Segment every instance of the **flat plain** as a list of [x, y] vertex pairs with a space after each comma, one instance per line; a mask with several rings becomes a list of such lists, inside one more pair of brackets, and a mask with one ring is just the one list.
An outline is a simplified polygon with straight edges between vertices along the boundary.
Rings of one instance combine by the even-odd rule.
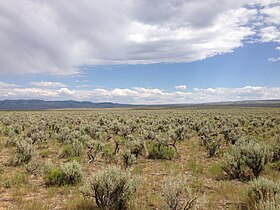
[[[206, 108], [142, 109], [55, 110], [47, 111], [0, 111], [0, 209], [98, 209], [94, 195], [85, 194], [84, 188], [91, 178], [110, 168], [116, 168], [128, 174], [131, 178], [136, 177], [140, 180], [135, 188], [125, 209], [172, 209], [167, 201], [166, 186], [166, 179], [172, 177], [182, 177], [186, 186], [179, 196], [179, 203], [178, 210], [193, 198], [194, 202], [190, 209], [259, 209], [270, 205], [276, 208], [280, 206], [280, 198], [261, 198], [264, 202], [252, 201], [250, 191], [255, 180], [270, 181], [279, 187], [280, 175], [280, 108]], [[67, 179], [67, 167], [71, 167], [76, 170]], [[260, 163], [259, 169], [251, 165]], [[256, 163], [249, 162], [256, 156]], [[280, 193], [275, 189], [275, 194]], [[231, 151], [241, 151], [236, 153]]]

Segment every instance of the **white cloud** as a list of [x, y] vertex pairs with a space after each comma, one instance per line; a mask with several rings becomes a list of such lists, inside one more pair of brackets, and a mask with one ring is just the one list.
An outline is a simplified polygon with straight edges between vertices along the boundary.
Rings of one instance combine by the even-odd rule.
[[174, 87], [176, 88], [174, 89], [182, 90], [186, 90], [187, 88], [187, 86], [185, 85], [179, 85]]
[[[236, 48], [242, 46], [247, 38], [257, 33], [255, 28], [250, 25], [251, 21], [255, 20], [258, 15], [256, 7], [245, 7], [245, 5], [258, 3], [264, 7], [260, 13], [265, 15], [266, 27], [272, 27], [279, 23], [278, 5], [271, 4], [279, 2], [275, 0], [231, 0], [219, 2], [212, 0], [191, 0], [187, 1], [179, 0], [154, 1], [146, 0], [137, 1], [127, 0], [120, 1], [108, 0], [53, 1], [41, 0], [10, 0], [0, 2], [0, 74], [22, 73], [66, 74], [79, 74], [79, 66], [101, 64], [123, 64], [169, 62], [187, 62], [199, 60], [219, 54], [232, 52]], [[263, 36], [263, 41], [277, 41], [279, 37], [271, 37], [267, 34]]]
[[264, 14], [267, 16], [266, 21], [269, 23], [273, 24], [280, 25], [280, 5], [278, 4], [277, 6], [277, 4], [274, 6], [270, 6], [263, 9], [262, 12]]
[[0, 81], [0, 87], [4, 88], [7, 87], [15, 87], [16, 85], [15, 84], [11, 84], [4, 82]]
[[268, 27], [263, 28], [260, 30], [261, 40], [263, 42], [276, 42], [280, 43], [280, 32], [276, 26], [270, 26]]
[[56, 91], [56, 92], [63, 95], [70, 96], [74, 94], [74, 91], [72, 91], [67, 88], [62, 88]]
[[57, 100], [84, 100], [96, 102], [102, 102], [107, 101], [111, 102], [135, 104], [165, 104], [188, 103], [218, 102], [223, 101], [253, 100], [276, 99], [280, 99], [280, 87], [268, 87], [247, 86], [239, 88], [195, 88], [191, 91], [179, 91], [171, 92], [155, 88], [146, 88], [142, 87], [128, 88], [102, 89], [89, 89], [83, 90], [63, 88], [58, 89], [48, 88], [23, 88], [5, 87], [0, 89], [0, 99], [34, 99]]
[[30, 84], [35, 86], [44, 87], [55, 88], [60, 87], [64, 87], [68, 86], [64, 84], [59, 82], [54, 82], [43, 81], [39, 82], [31, 82]]
[[278, 58], [269, 58], [268, 61], [273, 62], [275, 62], [280, 61], [280, 57], [276, 57]]

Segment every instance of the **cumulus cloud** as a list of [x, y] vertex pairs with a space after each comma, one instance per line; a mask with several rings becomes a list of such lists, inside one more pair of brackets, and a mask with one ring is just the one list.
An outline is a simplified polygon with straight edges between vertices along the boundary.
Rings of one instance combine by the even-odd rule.
[[268, 61], [273, 62], [275, 62], [280, 61], [280, 57], [276, 57], [278, 58], [269, 58]]
[[280, 32], [276, 26], [269, 26], [264, 28], [263, 27], [260, 31], [261, 39], [262, 42], [276, 42], [280, 43]]
[[15, 87], [16, 85], [15, 84], [11, 84], [4, 82], [0, 81], [0, 87], [4, 88], [7, 87]]
[[266, 17], [266, 22], [278, 25], [280, 25], [280, 15], [279, 10], [280, 12], [280, 5], [278, 0], [278, 4], [275, 4], [272, 6], [265, 7], [262, 11], [262, 13], [266, 15], [267, 19]]
[[187, 86], [185, 85], [179, 85], [174, 87], [176, 88], [174, 89], [182, 90], [186, 90], [187, 88]]
[[70, 96], [74, 94], [75, 93], [67, 88], [62, 88], [56, 91], [56, 92], [62, 95]]
[[35, 86], [44, 87], [55, 88], [60, 87], [64, 87], [68, 86], [64, 84], [59, 82], [54, 82], [43, 81], [39, 82], [31, 82], [30, 84]]
[[[0, 2], [0, 74], [18, 73], [71, 74], [80, 74], [79, 67], [85, 65], [108, 64], [122, 64], [172, 62], [187, 62], [199, 60], [219, 54], [231, 52], [244, 44], [245, 40], [257, 33], [256, 29], [249, 24], [260, 15], [264, 16], [265, 27], [271, 27], [280, 24], [277, 0], [230, 0], [218, 2], [214, 0], [191, 0], [187, 1], [179, 0], [154, 1], [146, 0], [137, 1], [127, 0], [120, 1], [110, 0], [51, 1], [47, 0], [10, 0]], [[274, 37], [270, 38], [267, 33], [263, 35], [262, 41], [274, 41], [279, 39]], [[253, 7], [256, 3], [259, 7]], [[269, 32], [268, 28], [264, 32]]]
[[62, 100], [70, 99], [83, 101], [84, 100], [96, 102], [103, 102], [107, 101], [119, 103], [140, 104], [166, 104], [189, 103], [219, 102], [224, 101], [253, 100], [276, 99], [280, 98], [280, 87], [269, 87], [247, 86], [239, 88], [195, 88], [191, 91], [177, 91], [171, 92], [155, 88], [147, 88], [143, 87], [127, 88], [103, 89], [102, 88], [82, 90], [63, 88], [58, 89], [48, 88], [15, 88], [6, 86], [6, 87], [0, 89], [0, 99], [19, 99], [23, 98], [28, 99]]

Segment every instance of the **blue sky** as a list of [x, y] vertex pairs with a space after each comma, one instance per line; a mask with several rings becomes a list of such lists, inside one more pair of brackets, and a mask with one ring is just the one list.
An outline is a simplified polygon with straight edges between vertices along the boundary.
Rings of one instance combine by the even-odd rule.
[[0, 99], [84, 100], [97, 102], [108, 101], [122, 103], [145, 104], [178, 103], [189, 103], [280, 98], [280, 1], [276, 0], [257, 1], [229, 0], [212, 7], [212, 1], [181, 1], [177, 0], [135, 2], [126, 0], [119, 4], [112, 0], [92, 2], [87, 0], [74, 3], [24, 0], [20, 2], [12, 0], [0, 4], [0, 27], [0, 46]]

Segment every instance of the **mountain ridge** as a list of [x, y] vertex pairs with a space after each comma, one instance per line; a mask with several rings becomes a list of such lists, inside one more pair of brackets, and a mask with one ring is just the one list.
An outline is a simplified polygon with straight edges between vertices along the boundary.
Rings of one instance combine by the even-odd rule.
[[32, 99], [27, 100], [21, 99], [16, 100], [0, 100], [0, 110], [36, 110], [59, 109], [74, 109], [107, 108], [126, 108], [149, 107], [181, 107], [179, 108], [188, 107], [221, 107], [225, 106], [242, 107], [280, 107], [280, 99], [268, 100], [254, 100], [234, 101], [218, 102], [206, 103], [172, 104], [144, 105], [146, 104], [125, 104], [109, 102], [100, 102], [96, 103], [96, 102], [85, 101], [65, 100], [60, 101], [56, 100], [57, 101], [51, 101]]

